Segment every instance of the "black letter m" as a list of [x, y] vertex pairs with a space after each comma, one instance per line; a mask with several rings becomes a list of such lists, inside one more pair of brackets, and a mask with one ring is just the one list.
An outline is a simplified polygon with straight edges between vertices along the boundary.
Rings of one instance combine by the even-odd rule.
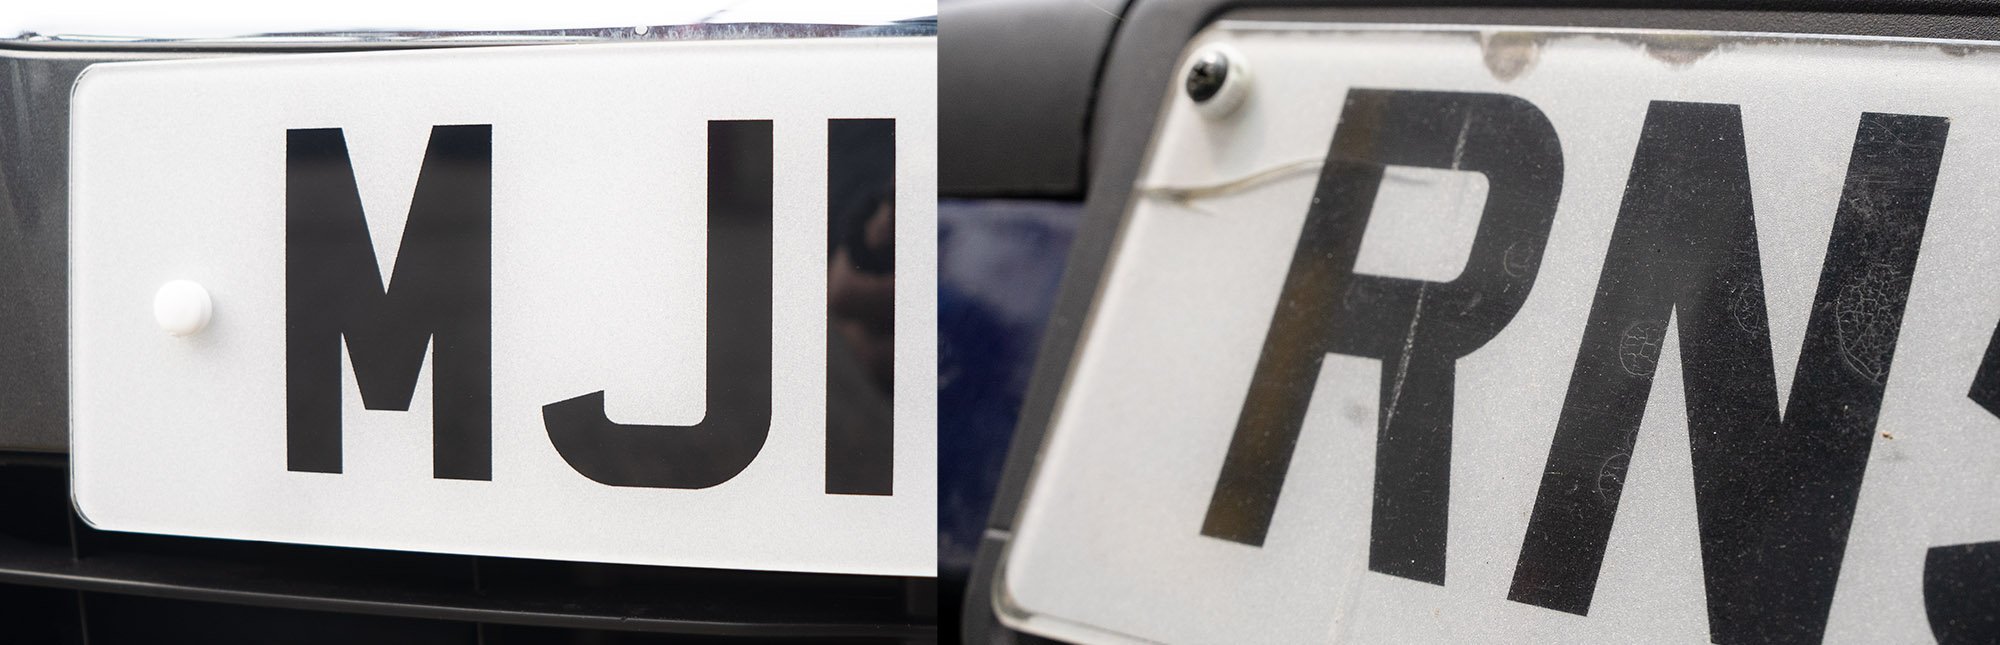
[[288, 465], [290, 471], [340, 473], [342, 469], [340, 353], [344, 337], [364, 405], [370, 410], [408, 410], [428, 345], [432, 352], [434, 477], [488, 481], [491, 477], [491, 376], [490, 367], [491, 125], [434, 126], [387, 289], [378, 268], [341, 129], [288, 130], [286, 196], [286, 302]]

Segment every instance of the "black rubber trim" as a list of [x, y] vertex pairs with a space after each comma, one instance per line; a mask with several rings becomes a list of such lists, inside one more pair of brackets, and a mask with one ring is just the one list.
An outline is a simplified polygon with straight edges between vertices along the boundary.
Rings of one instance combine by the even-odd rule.
[[963, 198], [993, 197], [1080, 198], [1084, 190], [1086, 146], [1093, 94], [1105, 52], [1126, 0], [960, 0], [943, 4], [939, 50], [939, 196]]
[[993, 617], [998, 569], [1083, 332], [1167, 91], [1186, 43], [1210, 23], [1226, 18], [1312, 22], [1387, 22], [1421, 24], [1483, 24], [1674, 29], [1782, 33], [1856, 35], [2000, 41], [2000, 0], [1747, 0], [1646, 0], [1624, 3], [1609, 0], [1467, 1], [1460, 7], [1414, 6], [1428, 3], [1412, 0], [1373, 2], [1369, 6], [1309, 0], [1135, 0], [1126, 9], [1113, 37], [1094, 96], [1086, 205], [1057, 300], [1039, 352], [973, 576], [976, 587], [967, 594], [961, 632], [967, 642], [1026, 643], [1044, 640], [1007, 630]]

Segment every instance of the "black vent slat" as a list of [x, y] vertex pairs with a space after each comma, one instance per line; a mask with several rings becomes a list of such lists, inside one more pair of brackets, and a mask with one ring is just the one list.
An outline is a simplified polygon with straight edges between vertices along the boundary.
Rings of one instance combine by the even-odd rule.
[[83, 628], [79, 594], [73, 590], [52, 588], [0, 585], [0, 632], [0, 642], [13, 643], [45, 643], [67, 645], [79, 645], [84, 643]]
[[[201, 605], [211, 603], [350, 616], [364, 627], [388, 619], [444, 622], [441, 634], [460, 634], [460, 627], [486, 629], [502, 639], [524, 635], [564, 636], [550, 641], [629, 642], [608, 631], [727, 637], [927, 641], [935, 638], [934, 607], [911, 600], [933, 598], [934, 586], [926, 579], [694, 569], [508, 559], [116, 533], [93, 530], [77, 521], [69, 506], [65, 467], [0, 459], [0, 591], [27, 589], [83, 597], [72, 605], [93, 625], [131, 607], [156, 608], [162, 605], [127, 602], [133, 596]], [[83, 642], [125, 642], [91, 633]], [[594, 636], [565, 630], [608, 630]], [[38, 594], [38, 602], [67, 597]], [[0, 621], [2, 636], [15, 621]]]
[[478, 626], [456, 622], [384, 616], [360, 616], [271, 608], [243, 608], [235, 606], [116, 594], [90, 594], [86, 596], [93, 627], [89, 635], [92, 645], [114, 645], [152, 643], [202, 643], [206, 645], [251, 645], [275, 642], [272, 635], [283, 634], [281, 642], [291, 645], [478, 645]]

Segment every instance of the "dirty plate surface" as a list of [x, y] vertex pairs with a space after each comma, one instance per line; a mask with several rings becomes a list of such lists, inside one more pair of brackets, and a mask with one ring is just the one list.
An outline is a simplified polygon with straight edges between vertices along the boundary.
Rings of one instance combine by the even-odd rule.
[[1219, 22], [1191, 42], [1182, 69], [1218, 50], [1231, 62], [1226, 86], [1198, 105], [1176, 76], [1159, 128], [1056, 409], [994, 597], [1006, 621], [1029, 631], [1087, 641], [1251, 642], [1788, 641], [1894, 642], [1993, 638], [2000, 532], [2000, 288], [2000, 52], [1978, 43], [1680, 32]]

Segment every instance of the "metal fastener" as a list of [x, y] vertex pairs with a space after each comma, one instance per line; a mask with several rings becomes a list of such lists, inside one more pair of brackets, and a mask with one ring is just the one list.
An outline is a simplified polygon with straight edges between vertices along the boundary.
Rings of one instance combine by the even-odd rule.
[[1252, 78], [1244, 55], [1225, 44], [1218, 43], [1201, 47], [1190, 56], [1186, 65], [1184, 89], [1199, 113], [1210, 119], [1223, 119], [1236, 111], [1249, 95]]
[[1205, 103], [1219, 94], [1228, 80], [1230, 63], [1228, 56], [1218, 49], [1211, 49], [1201, 54], [1189, 68], [1185, 82], [1185, 89], [1191, 99], [1197, 103]]

